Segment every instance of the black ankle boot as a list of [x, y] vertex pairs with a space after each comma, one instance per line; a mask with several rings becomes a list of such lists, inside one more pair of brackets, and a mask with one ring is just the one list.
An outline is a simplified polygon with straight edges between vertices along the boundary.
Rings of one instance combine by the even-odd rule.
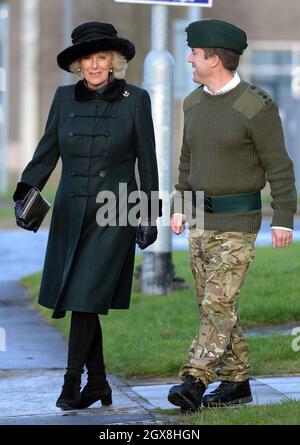
[[214, 391], [207, 395], [203, 399], [203, 405], [207, 407], [211, 406], [212, 407], [227, 406], [231, 405], [248, 403], [252, 401], [251, 390], [249, 380], [241, 382], [222, 381], [220, 385]]
[[78, 406], [79, 409], [83, 409], [88, 407], [96, 402], [100, 399], [102, 406], [107, 406], [112, 404], [112, 391], [109, 384], [106, 379], [102, 384], [98, 384], [92, 381], [88, 381], [87, 385], [84, 388], [81, 393], [81, 397]]
[[77, 409], [80, 398], [80, 385], [81, 375], [80, 371], [77, 375], [68, 371], [64, 377], [64, 384], [62, 388], [62, 391], [58, 399], [57, 398], [56, 406], [64, 410], [68, 410]]
[[179, 406], [182, 411], [195, 410], [199, 409], [201, 405], [203, 395], [206, 389], [206, 387], [203, 382], [196, 380], [193, 376], [189, 375], [185, 377], [183, 384], [173, 386], [170, 390], [168, 396], [168, 401], [174, 405]]

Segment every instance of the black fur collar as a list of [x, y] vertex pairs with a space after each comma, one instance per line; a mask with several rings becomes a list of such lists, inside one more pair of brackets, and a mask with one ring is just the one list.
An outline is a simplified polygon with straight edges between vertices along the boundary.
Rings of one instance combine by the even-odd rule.
[[75, 100], [80, 101], [85, 101], [93, 99], [99, 96], [102, 100], [109, 101], [121, 100], [124, 92], [126, 83], [124, 79], [114, 79], [109, 83], [107, 87], [102, 94], [99, 95], [97, 92], [93, 91], [86, 87], [84, 80], [80, 80], [75, 86]]

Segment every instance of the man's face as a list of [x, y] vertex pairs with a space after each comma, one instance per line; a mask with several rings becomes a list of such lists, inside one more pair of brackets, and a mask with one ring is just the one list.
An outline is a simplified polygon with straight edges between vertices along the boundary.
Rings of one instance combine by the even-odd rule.
[[204, 54], [204, 50], [201, 48], [192, 48], [187, 60], [191, 64], [194, 69], [193, 74], [193, 81], [197, 83], [204, 84], [206, 83], [207, 79], [211, 76], [212, 72], [212, 57], [205, 59]]

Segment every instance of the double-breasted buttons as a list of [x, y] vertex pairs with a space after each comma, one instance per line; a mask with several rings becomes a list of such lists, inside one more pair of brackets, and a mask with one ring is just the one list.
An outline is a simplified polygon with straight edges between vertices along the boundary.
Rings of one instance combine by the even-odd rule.
[[99, 172], [99, 176], [103, 178], [106, 176], [106, 172], [104, 170], [100, 170]]

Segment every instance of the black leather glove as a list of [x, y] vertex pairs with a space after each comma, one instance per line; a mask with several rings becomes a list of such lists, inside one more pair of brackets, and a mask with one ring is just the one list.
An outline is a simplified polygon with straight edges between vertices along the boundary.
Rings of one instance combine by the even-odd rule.
[[148, 225], [142, 225], [140, 224], [137, 229], [136, 240], [137, 245], [138, 244], [139, 248], [143, 250], [156, 241], [158, 232], [157, 230], [157, 226], [155, 225], [150, 226], [151, 222], [152, 221], [148, 220]]
[[17, 200], [15, 203], [14, 209], [16, 218], [16, 222], [18, 226], [22, 228], [27, 230], [36, 232], [38, 228], [37, 223], [38, 223], [38, 219], [36, 218], [34, 218], [27, 223], [24, 222], [19, 216], [20, 213], [22, 209], [22, 202], [21, 200]]

